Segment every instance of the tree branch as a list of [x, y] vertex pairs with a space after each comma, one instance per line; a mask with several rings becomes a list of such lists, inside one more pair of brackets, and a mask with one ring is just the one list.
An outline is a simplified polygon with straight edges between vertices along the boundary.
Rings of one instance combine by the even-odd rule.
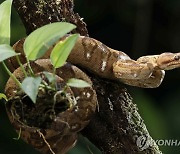
[[[149, 153], [161, 153], [158, 148], [158, 147], [153, 139], [150, 136], [143, 121], [138, 112], [138, 110], [135, 104], [133, 104], [131, 97], [124, 86], [118, 84], [111, 81], [106, 80], [98, 78], [93, 74], [87, 72], [92, 79], [97, 95], [99, 104], [99, 108], [90, 123], [81, 133], [93, 142], [104, 154], [139, 153], [145, 154]], [[77, 25], [77, 28], [75, 32], [88, 36], [86, 25], [83, 21], [78, 14], [73, 12], [73, 7], [74, 5], [72, 0], [14, 0], [13, 3], [14, 6], [21, 18], [25, 26], [27, 33], [29, 33], [38, 28], [44, 25], [52, 22], [61, 21], [66, 21]], [[140, 140], [143, 135], [146, 141], [144, 142], [139, 142], [145, 140]], [[151, 142], [151, 145], [147, 145], [144, 143], [148, 143]], [[144, 150], [139, 148], [145, 148]]]
[[20, 16], [28, 34], [34, 30], [40, 27], [49, 23], [60, 21], [64, 21], [72, 23], [78, 26], [75, 32], [77, 32], [81, 34], [82, 35], [87, 36], [88, 34], [86, 27], [86, 25], [83, 21], [78, 14], [73, 12], [73, 6], [74, 8], [73, 0], [14, 0], [13, 3], [13, 5], [17, 11]]

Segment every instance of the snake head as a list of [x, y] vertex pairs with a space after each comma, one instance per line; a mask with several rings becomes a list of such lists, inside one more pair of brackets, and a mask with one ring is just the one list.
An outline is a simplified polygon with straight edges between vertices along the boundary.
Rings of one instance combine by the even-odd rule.
[[159, 68], [163, 70], [170, 70], [175, 68], [179, 68], [180, 66], [180, 52], [178, 53], [164, 53], [160, 55], [159, 56], [157, 59], [157, 63]]

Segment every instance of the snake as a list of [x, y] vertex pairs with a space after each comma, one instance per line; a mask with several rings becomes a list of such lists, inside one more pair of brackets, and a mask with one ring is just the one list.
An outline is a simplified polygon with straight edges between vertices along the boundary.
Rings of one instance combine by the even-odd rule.
[[[114, 80], [128, 85], [133, 86], [144, 88], [157, 88], [162, 82], [164, 78], [165, 74], [165, 70], [169, 70], [180, 67], [180, 52], [174, 53], [166, 52], [159, 55], [151, 55], [143, 56], [135, 60], [131, 59], [127, 54], [121, 51], [115, 50], [109, 47], [97, 40], [89, 37], [83, 36], [79, 36], [79, 37], [67, 60], [69, 62], [75, 65], [83, 67], [87, 70], [92, 72], [103, 78]], [[14, 46], [14, 49], [23, 55], [21, 59], [24, 63], [25, 61], [23, 54], [23, 47], [24, 39], [20, 39]], [[9, 65], [12, 70], [15, 70], [18, 66], [16, 59], [12, 58], [9, 61], [10, 65]], [[50, 55], [52, 48], [42, 58], [48, 59]]]
[[[56, 70], [56, 75], [60, 77], [65, 82], [71, 78], [76, 78], [84, 80], [89, 83], [92, 87], [84, 88], [70, 88], [77, 101], [77, 103], [72, 107], [63, 112], [59, 113], [52, 123], [49, 129], [43, 129], [44, 141], [42, 138], [40, 130], [22, 126], [17, 119], [12, 118], [12, 113], [8, 112], [10, 119], [18, 132], [21, 127], [22, 138], [28, 143], [32, 145], [42, 153], [65, 153], [68, 149], [74, 145], [77, 139], [77, 133], [81, 130], [88, 124], [96, 109], [97, 103], [98, 105], [95, 89], [94, 91], [92, 82], [88, 75], [78, 68], [78, 66], [99, 76], [102, 78], [113, 80], [124, 83], [128, 85], [146, 88], [155, 88], [159, 86], [164, 78], [165, 70], [169, 70], [180, 67], [180, 53], [163, 53], [159, 55], [153, 55], [143, 56], [135, 60], [131, 59], [128, 55], [121, 51], [115, 50], [92, 38], [84, 36], [79, 36], [76, 43], [69, 56], [65, 65]], [[44, 71], [52, 72], [53, 67], [49, 58], [52, 49], [51, 47], [41, 59], [35, 61], [31, 64], [34, 72], [37, 74]], [[22, 81], [24, 79], [24, 75], [19, 66], [15, 58], [10, 58], [8, 62], [9, 67], [18, 80]], [[13, 80], [10, 78], [7, 83], [6, 89], [5, 90], [8, 98], [15, 97], [15, 93], [17, 92], [17, 87]], [[24, 64], [26, 61], [23, 49], [24, 38], [15, 43], [13, 47], [16, 52], [21, 53], [20, 59]], [[7, 106], [8, 110], [10, 112], [13, 106], [10, 102]], [[70, 142], [66, 146], [63, 144], [66, 139]], [[68, 35], [59, 41], [65, 40]]]

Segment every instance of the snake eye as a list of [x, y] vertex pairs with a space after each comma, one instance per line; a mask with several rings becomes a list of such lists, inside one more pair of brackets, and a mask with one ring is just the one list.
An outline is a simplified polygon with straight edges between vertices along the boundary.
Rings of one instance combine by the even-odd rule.
[[180, 55], [176, 56], [175, 55], [174, 60], [180, 60]]

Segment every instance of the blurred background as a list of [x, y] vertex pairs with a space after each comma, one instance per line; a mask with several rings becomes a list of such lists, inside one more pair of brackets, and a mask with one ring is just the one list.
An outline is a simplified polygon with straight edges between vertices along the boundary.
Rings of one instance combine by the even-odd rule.
[[[112, 48], [126, 52], [131, 58], [136, 59], [139, 57], [144, 55], [159, 54], [163, 52], [179, 52], [180, 48], [180, 0], [97, 0], [75, 0], [75, 12], [78, 12], [87, 24], [90, 36], [102, 42]], [[139, 110], [150, 133], [155, 140], [161, 139], [165, 140], [177, 140], [180, 142], [180, 85], [180, 69], [169, 71], [166, 74], [164, 81], [160, 87], [155, 89], [145, 89], [127, 86], [128, 90], [133, 97], [135, 103], [137, 103]], [[0, 102], [0, 153], [5, 154], [36, 154], [38, 153], [22, 141], [12, 140], [17, 136], [9, 122], [6, 115], [3, 102]], [[68, 154], [100, 154], [101, 152], [96, 149], [86, 138], [80, 136], [80, 139], [76, 147], [71, 150]], [[11, 43], [14, 44], [19, 39], [26, 35], [23, 25], [15, 11], [13, 9], [12, 18], [12, 26]], [[176, 154], [180, 153], [180, 146], [160, 146], [160, 149], [167, 154]], [[2, 66], [0, 66], [0, 90], [3, 91], [6, 80], [7, 81], [8, 77], [3, 70]]]

